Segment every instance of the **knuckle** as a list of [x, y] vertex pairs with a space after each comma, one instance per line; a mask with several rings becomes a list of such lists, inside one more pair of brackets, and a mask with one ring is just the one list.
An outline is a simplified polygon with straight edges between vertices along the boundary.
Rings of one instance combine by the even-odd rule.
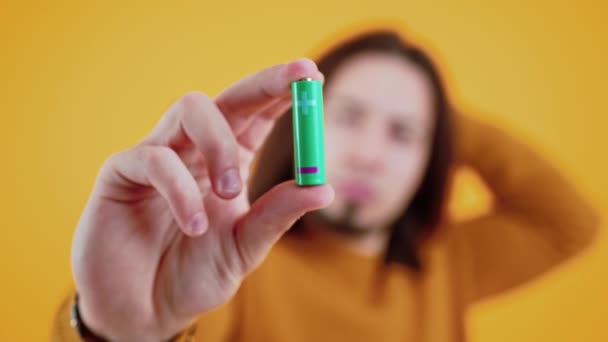
[[190, 202], [190, 198], [189, 194], [190, 192], [188, 188], [178, 181], [172, 181], [169, 187], [169, 196], [174, 204], [179, 208], [183, 208], [187, 207]]
[[123, 156], [125, 152], [116, 152], [107, 157], [105, 161], [103, 163], [101, 169], [100, 167], [99, 175], [104, 176], [113, 173], [116, 168], [121, 165], [121, 159], [123, 159]]
[[211, 140], [207, 143], [205, 152], [207, 157], [217, 163], [226, 161], [226, 163], [238, 165], [239, 156], [238, 155], [238, 147], [236, 144], [235, 140], [228, 136], [219, 136], [215, 139]]
[[211, 101], [208, 95], [204, 93], [195, 91], [192, 91], [187, 93], [181, 98], [181, 102], [183, 107], [186, 112], [198, 111], [205, 103], [209, 103]]
[[101, 172], [118, 169], [121, 169], [126, 163], [130, 163], [134, 152], [134, 147], [126, 150], [115, 152], [109, 155], [103, 163], [101, 168]]
[[213, 139], [208, 141], [206, 148], [208, 156], [208, 157], [216, 159], [222, 157], [222, 156], [229, 147], [228, 146], [227, 139], [220, 137], [216, 138], [218, 139]]
[[113, 153], [107, 157], [103, 164], [103, 167], [110, 167], [119, 164], [121, 159], [125, 152], [123, 151], [119, 152], [117, 152]]
[[170, 148], [162, 146], [148, 148], [143, 152], [144, 156], [143, 159], [147, 167], [151, 169], [157, 169], [167, 163], [167, 160], [172, 157], [173, 152]]

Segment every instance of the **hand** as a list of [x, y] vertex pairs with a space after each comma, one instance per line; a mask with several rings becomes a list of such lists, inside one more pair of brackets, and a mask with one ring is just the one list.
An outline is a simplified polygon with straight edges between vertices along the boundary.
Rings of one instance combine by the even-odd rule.
[[199, 315], [228, 301], [237, 290], [244, 277], [263, 260], [275, 242], [303, 214], [329, 205], [333, 198], [333, 189], [327, 185], [315, 187], [297, 187], [292, 180], [276, 186], [249, 206], [246, 185], [254, 154], [262, 144], [277, 118], [291, 106], [290, 85], [292, 81], [308, 77], [320, 80], [322, 76], [313, 62], [303, 59], [286, 64], [274, 66], [247, 77], [229, 87], [214, 100], [201, 93], [189, 93], [172, 105], [151, 133], [138, 145], [110, 157], [100, 171], [93, 191], [79, 222], [73, 243], [72, 264], [80, 300], [80, 309], [85, 322], [93, 332], [114, 341], [156, 341], [168, 338], [183, 329]]

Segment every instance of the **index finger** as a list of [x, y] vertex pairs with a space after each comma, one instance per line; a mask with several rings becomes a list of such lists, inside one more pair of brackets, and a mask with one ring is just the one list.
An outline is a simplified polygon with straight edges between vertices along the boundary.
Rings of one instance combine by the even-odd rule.
[[319, 71], [315, 63], [309, 59], [303, 58], [285, 64], [281, 64], [273, 66], [246, 77], [224, 90], [216, 99], [216, 104], [225, 115], [226, 119], [236, 135], [240, 134], [245, 129], [250, 118], [261, 109], [267, 106], [272, 102], [288, 95], [290, 91], [290, 86], [291, 82], [306, 78], [322, 80], [323, 76]]

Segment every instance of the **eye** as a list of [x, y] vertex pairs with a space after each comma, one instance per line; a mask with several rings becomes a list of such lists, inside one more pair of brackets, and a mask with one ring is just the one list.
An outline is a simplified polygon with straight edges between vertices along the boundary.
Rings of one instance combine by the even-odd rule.
[[389, 135], [391, 139], [399, 143], [405, 144], [409, 143], [413, 140], [414, 136], [412, 128], [408, 125], [403, 123], [397, 122], [392, 122], [389, 127]]

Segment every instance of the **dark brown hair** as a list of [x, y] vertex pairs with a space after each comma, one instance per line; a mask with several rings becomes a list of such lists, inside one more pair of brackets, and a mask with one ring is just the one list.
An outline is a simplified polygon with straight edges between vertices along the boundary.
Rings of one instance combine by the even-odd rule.
[[[368, 52], [377, 52], [401, 56], [408, 62], [418, 66], [427, 76], [430, 81], [434, 98], [435, 127], [433, 133], [431, 154], [424, 177], [410, 204], [394, 222], [391, 227], [391, 235], [386, 253], [386, 263], [395, 262], [407, 265], [419, 271], [422, 267], [418, 251], [418, 247], [423, 239], [428, 238], [437, 228], [441, 221], [449, 181], [450, 167], [452, 160], [452, 126], [448, 101], [439, 73], [429, 56], [419, 48], [404, 41], [398, 33], [388, 30], [381, 30], [361, 34], [336, 46], [316, 61], [319, 69], [325, 76], [327, 85], [340, 65], [353, 56]], [[251, 203], [275, 185], [294, 177], [293, 160], [292, 120], [291, 115], [285, 114], [277, 122], [260, 152], [249, 188], [249, 198]], [[300, 226], [298, 221], [291, 230], [296, 232]]]

